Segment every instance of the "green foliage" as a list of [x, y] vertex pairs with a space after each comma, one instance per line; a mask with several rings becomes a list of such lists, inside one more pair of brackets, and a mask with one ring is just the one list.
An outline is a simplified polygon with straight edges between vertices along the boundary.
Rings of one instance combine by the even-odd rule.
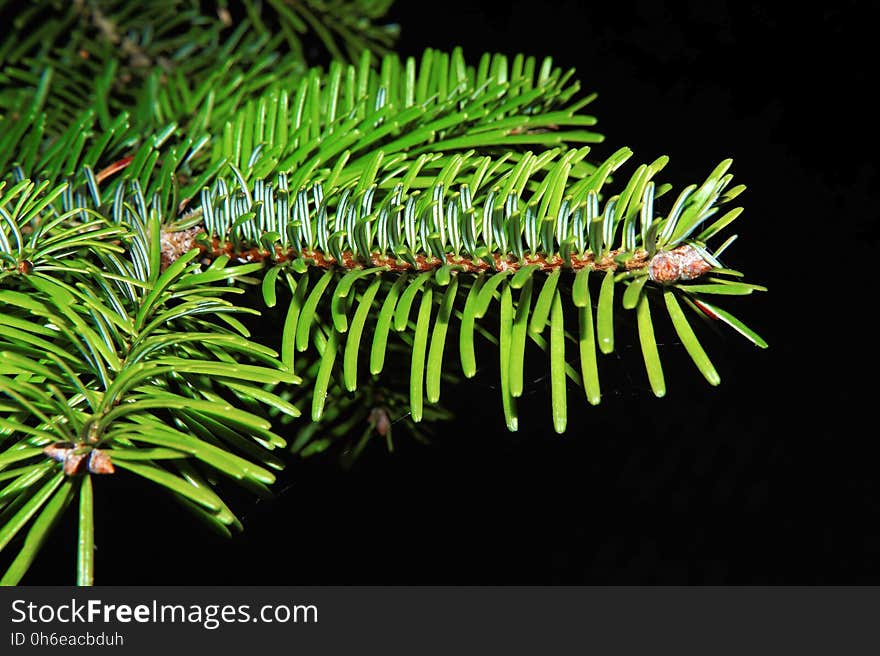
[[205, 14], [198, 0], [134, 3], [121, 0], [54, 0], [44, 3], [19, 3], [2, 0], [0, 6], [1, 23], [15, 27], [17, 37], [0, 43], [0, 85], [7, 90], [0, 96], [0, 113], [13, 116], [27, 103], [45, 70], [55, 71], [46, 100], [46, 130], [53, 135], [72, 124], [78, 111], [92, 106], [103, 130], [109, 129], [113, 115], [126, 110], [141, 135], [175, 120], [197, 131], [208, 127], [213, 116], [228, 117], [244, 100], [257, 94], [271, 84], [300, 77], [309, 63], [302, 35], [316, 35], [326, 54], [337, 60], [357, 61], [363, 52], [386, 53], [396, 37], [397, 26], [376, 24], [389, 9], [390, 0], [361, 0], [357, 2], [293, 0], [218, 2], [214, 14]]
[[[265, 496], [285, 459], [334, 452], [350, 465], [372, 440], [394, 447], [393, 431], [425, 440], [431, 424], [449, 418], [439, 401], [461, 374], [470, 379], [494, 352], [507, 427], [518, 429], [528, 350], [545, 351], [554, 430], [564, 432], [570, 402], [601, 402], [600, 368], [615, 349], [621, 324], [635, 325], [651, 390], [662, 397], [667, 387], [655, 334], [655, 321], [666, 318], [699, 372], [714, 386], [721, 380], [692, 326], [693, 316], [720, 321], [761, 348], [768, 346], [753, 330], [715, 303], [715, 297], [762, 291], [719, 260], [734, 238], [723, 236], [742, 209], [719, 210], [739, 194], [724, 160], [705, 180], [673, 196], [659, 177], [667, 163], [665, 156], [623, 175], [628, 148], [598, 159], [590, 148], [602, 141], [574, 73], [528, 56], [484, 55], [471, 66], [460, 49], [403, 59], [387, 52], [395, 30], [379, 25], [389, 0], [224, 2], [209, 16], [198, 2], [131, 3], [84, 0], [18, 9], [6, 1], [0, 7], [18, 35], [0, 45], [0, 548], [9, 558], [3, 584], [19, 582], [55, 524], [71, 504], [78, 515], [77, 583], [93, 583], [95, 537], [93, 476], [118, 472], [164, 489], [207, 525], [227, 535], [241, 526], [221, 495], [231, 483]], [[305, 55], [316, 42], [332, 57], [326, 67], [309, 66]], [[275, 333], [252, 335], [254, 317], [277, 316]]]
[[[64, 462], [73, 468], [73, 458], [103, 451], [118, 469], [128, 470], [174, 492], [191, 511], [225, 531], [239, 527], [238, 521], [214, 490], [217, 473], [263, 495], [283, 462], [270, 452], [286, 444], [265, 418], [264, 404], [298, 415], [296, 408], [275, 398], [265, 387], [299, 380], [281, 369], [275, 352], [248, 339], [235, 315], [249, 311], [223, 298], [241, 290], [227, 284], [247, 274], [247, 267], [228, 268], [218, 258], [204, 272], [192, 261], [199, 251], [193, 250], [160, 273], [159, 250], [148, 245], [149, 236], [158, 234], [158, 216], [154, 211], [146, 218], [130, 211], [128, 225], [101, 219], [68, 226], [69, 212], [50, 222], [54, 239], [33, 239], [33, 268], [25, 274], [6, 271], [0, 297], [0, 323], [4, 328], [0, 342], [0, 387], [6, 398], [1, 426], [5, 486], [0, 494], [6, 524], [1, 542], [5, 546], [36, 512], [42, 512], [3, 582], [17, 582], [32, 557], [30, 544], [42, 541], [36, 531], [49, 528], [54, 517], [89, 476], [74, 470], [60, 485], [62, 474], [48, 464], [42, 448], [60, 444], [71, 450]], [[91, 578], [91, 539], [80, 541], [80, 578]], [[32, 211], [13, 214], [13, 226], [22, 232]], [[90, 492], [81, 488], [79, 500], [90, 505]], [[83, 510], [84, 521], [91, 522], [90, 513]], [[17, 204], [28, 208], [27, 198]]]
[[[667, 160], [639, 167], [622, 189], [601, 207], [598, 197], [609, 177], [631, 154], [620, 150], [598, 167], [599, 174], [572, 174], [589, 149], [524, 153], [517, 166], [501, 168], [493, 157], [476, 157], [473, 151], [429, 163], [402, 161], [385, 172], [373, 165], [369, 177], [335, 178], [303, 187], [294, 195], [286, 173], [243, 187], [244, 176], [218, 180], [200, 196], [206, 242], [241, 253], [254, 244], [262, 251], [251, 255], [287, 272], [288, 285], [293, 289], [281, 351], [291, 353], [315, 349], [322, 362], [312, 400], [312, 421], [322, 418], [330, 377], [338, 370], [348, 392], [356, 389], [369, 353], [369, 373], [374, 377], [383, 373], [385, 351], [394, 332], [412, 349], [410, 368], [410, 411], [418, 423], [425, 399], [434, 404], [440, 398], [439, 373], [452, 362], [444, 353], [450, 320], [460, 318], [460, 360], [466, 376], [474, 376], [474, 331], [495, 301], [500, 301], [502, 318], [494, 337], [501, 344], [502, 398], [509, 428], [517, 429], [516, 399], [522, 392], [525, 337], [549, 352], [555, 428], [564, 432], [567, 397], [565, 377], [586, 388], [589, 402], [600, 401], [597, 350], [606, 355], [614, 351], [615, 288], [621, 287], [623, 309], [638, 309], [639, 337], [652, 387], [659, 397], [666, 393], [647, 299], [663, 295], [672, 324], [701, 373], [714, 385], [720, 380], [688, 323], [676, 298], [683, 298], [699, 316], [710, 311], [705, 299], [714, 295], [740, 295], [764, 288], [739, 281], [738, 273], [718, 268], [706, 283], [683, 280], [663, 283], [651, 281], [647, 258], [636, 267], [625, 267], [638, 253], [667, 252], [679, 246], [740, 190], [725, 194], [727, 161], [714, 170], [703, 184], [685, 189], [665, 215], [655, 215], [655, 195], [668, 189], [650, 181]], [[566, 331], [565, 308], [578, 308], [578, 330]], [[595, 316], [590, 301], [590, 278], [601, 279]], [[706, 242], [694, 239], [686, 242], [721, 267], [708, 252]], [[615, 253], [604, 273], [589, 268]], [[274, 302], [274, 285], [263, 287], [264, 301]], [[412, 189], [413, 170], [418, 170], [423, 188]], [[474, 312], [468, 313], [468, 300], [476, 298]], [[517, 268], [520, 261], [540, 263]]]

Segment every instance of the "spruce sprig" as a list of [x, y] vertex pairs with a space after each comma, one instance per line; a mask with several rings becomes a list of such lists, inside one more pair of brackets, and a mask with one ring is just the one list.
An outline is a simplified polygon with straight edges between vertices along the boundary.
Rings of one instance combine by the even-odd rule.
[[[159, 217], [154, 211], [145, 217], [130, 213], [131, 225], [115, 224], [106, 218], [60, 230], [67, 218], [63, 213], [50, 223], [49, 238], [37, 239], [30, 268], [6, 274], [0, 296], [0, 386], [5, 398], [0, 427], [3, 442], [0, 546], [4, 547], [33, 520], [21, 549], [1, 581], [8, 585], [19, 581], [63, 508], [78, 498], [81, 535], [91, 535], [91, 475], [123, 469], [171, 491], [188, 509], [223, 532], [241, 525], [217, 493], [214, 479], [218, 473], [257, 493], [265, 495], [283, 461], [270, 453], [286, 444], [271, 428], [263, 405], [298, 416], [299, 411], [264, 387], [300, 380], [280, 367], [276, 352], [246, 338], [246, 330], [235, 317], [250, 311], [223, 298], [242, 290], [228, 284], [248, 273], [248, 267], [228, 268], [218, 259], [203, 271], [193, 261], [199, 251], [192, 250], [160, 273], [160, 250], [150, 245], [159, 232]], [[94, 549], [91, 538], [79, 541], [78, 582], [91, 583]], [[20, 232], [33, 210], [25, 200], [18, 205], [31, 211], [15, 214]], [[120, 253], [146, 253], [143, 268]], [[61, 465], [46, 467], [54, 459]]]
[[[722, 209], [745, 189], [732, 184], [729, 159], [677, 195], [661, 177], [669, 161], [664, 156], [624, 174], [629, 148], [603, 158], [590, 149], [603, 141], [574, 72], [532, 57], [485, 54], [471, 64], [460, 49], [403, 59], [388, 52], [395, 31], [380, 25], [389, 0], [229, 2], [207, 15], [198, 2], [129, 3], [99, 0], [19, 8], [0, 1], [0, 16], [9, 18], [20, 36], [0, 44], [0, 494], [0, 549], [9, 557], [2, 583], [18, 583], [68, 506], [75, 506], [78, 520], [77, 582], [93, 583], [95, 534], [93, 477], [123, 471], [169, 492], [201, 521], [226, 535], [242, 526], [220, 495], [230, 482], [264, 497], [289, 452], [302, 458], [334, 448], [349, 464], [375, 436], [393, 448], [392, 427], [398, 419], [418, 438], [426, 433], [421, 422], [448, 419], [438, 400], [451, 381], [473, 377], [488, 353], [497, 358], [501, 403], [509, 430], [519, 427], [527, 344], [546, 352], [553, 427], [565, 431], [571, 386], [579, 387], [590, 405], [601, 402], [600, 369], [618, 341], [620, 318], [633, 317], [651, 390], [662, 397], [667, 387], [655, 333], [655, 320], [667, 320], [699, 372], [713, 385], [721, 380], [692, 325], [694, 317], [722, 322], [761, 348], [767, 343], [715, 300], [764, 290], [721, 261], [734, 238], [725, 235], [742, 208]], [[282, 317], [270, 341], [251, 335], [252, 319], [271, 310]], [[309, 49], [316, 42], [332, 56], [328, 66], [309, 65]]]

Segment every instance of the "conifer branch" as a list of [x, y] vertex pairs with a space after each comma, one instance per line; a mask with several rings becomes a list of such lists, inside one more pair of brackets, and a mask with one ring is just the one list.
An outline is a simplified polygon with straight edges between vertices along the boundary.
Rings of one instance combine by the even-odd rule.
[[[265, 497], [287, 454], [306, 457], [333, 450], [349, 465], [372, 440], [393, 448], [401, 430], [425, 440], [431, 423], [449, 419], [439, 400], [460, 377], [472, 378], [488, 356], [497, 359], [499, 403], [510, 431], [518, 429], [528, 343], [546, 355], [553, 430], [565, 432], [570, 403], [601, 402], [600, 369], [619, 343], [620, 326], [630, 323], [638, 336], [647, 383], [658, 398], [668, 389], [654, 328], [666, 320], [701, 375], [713, 386], [721, 379], [692, 325], [694, 317], [720, 322], [762, 349], [767, 342], [717, 303], [715, 298], [764, 290], [721, 261], [736, 236], [726, 233], [743, 208], [722, 209], [745, 189], [732, 184], [729, 159], [675, 196], [660, 178], [669, 160], [663, 157], [622, 174], [631, 151], [622, 147], [603, 160], [591, 149], [603, 141], [575, 74], [533, 57], [485, 54], [470, 64], [460, 49], [403, 59], [389, 52], [396, 30], [381, 24], [390, 0], [280, 0], [223, 2], [210, 14], [192, 0], [134, 4], [113, 0], [82, 0], [25, 6], [0, 0], [0, 15], [16, 32], [0, 46], [0, 538], [5, 584], [19, 583], [67, 507], [77, 508], [77, 583], [95, 581], [94, 476], [135, 476], [172, 494], [193, 515], [226, 536], [242, 526], [221, 495], [230, 482]], [[284, 320], [268, 345], [251, 336], [248, 318], [277, 307]], [[312, 43], [333, 56], [326, 66], [309, 65]]]

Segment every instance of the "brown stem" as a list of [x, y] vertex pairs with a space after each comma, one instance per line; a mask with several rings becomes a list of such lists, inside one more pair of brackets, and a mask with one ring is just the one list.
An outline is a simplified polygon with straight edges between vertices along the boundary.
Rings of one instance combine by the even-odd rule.
[[[227, 256], [242, 262], [264, 262], [282, 263], [300, 258], [311, 266], [326, 269], [335, 266], [351, 270], [369, 267], [381, 267], [394, 272], [429, 271], [447, 265], [467, 273], [482, 273], [488, 271], [515, 271], [526, 266], [537, 265], [541, 271], [550, 272], [568, 265], [572, 270], [588, 269], [601, 271], [634, 271], [647, 268], [650, 278], [657, 282], [672, 282], [697, 278], [709, 271], [711, 267], [692, 246], [684, 245], [670, 251], [660, 251], [650, 259], [646, 250], [638, 249], [626, 260], [618, 262], [615, 258], [628, 252], [621, 249], [609, 251], [597, 260], [591, 252], [583, 255], [572, 254], [567, 262], [559, 255], [529, 254], [520, 259], [498, 253], [492, 254], [493, 263], [448, 252], [443, 259], [416, 253], [411, 262], [381, 253], [371, 253], [368, 257], [356, 256], [350, 251], [343, 251], [341, 261], [326, 253], [315, 249], [285, 250], [278, 245], [273, 252], [257, 248], [235, 251], [232, 243], [214, 238], [210, 247], [200, 246], [209, 257]], [[198, 227], [183, 231], [162, 233], [162, 269], [199, 243], [195, 237], [204, 230]]]

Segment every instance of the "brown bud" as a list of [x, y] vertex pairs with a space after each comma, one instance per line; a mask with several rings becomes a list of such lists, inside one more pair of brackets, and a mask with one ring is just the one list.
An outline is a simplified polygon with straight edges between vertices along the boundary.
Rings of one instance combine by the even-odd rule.
[[98, 449], [94, 449], [91, 453], [88, 465], [88, 470], [94, 474], [110, 474], [115, 473], [115, 468], [111, 461], [110, 455], [106, 451], [102, 451]]
[[59, 462], [63, 462], [67, 455], [73, 450], [74, 446], [72, 443], [66, 442], [60, 442], [44, 447], [43, 453], [48, 457]]
[[657, 282], [673, 282], [679, 280], [680, 270], [679, 259], [670, 252], [658, 252], [651, 260], [649, 266], [649, 275], [651, 280]]
[[696, 279], [708, 272], [713, 267], [705, 261], [696, 249], [689, 245], [682, 245], [670, 251], [659, 251], [651, 260], [649, 264], [649, 276], [652, 281], [666, 283]]
[[75, 450], [71, 449], [64, 459], [63, 472], [68, 476], [72, 476], [76, 474], [81, 473], [84, 462], [87, 456], [87, 453], [76, 453]]
[[161, 268], [163, 271], [178, 258], [189, 251], [196, 246], [195, 237], [204, 230], [200, 227], [194, 227], [187, 230], [177, 231], [171, 231], [163, 230], [161, 234]]
[[374, 407], [370, 412], [368, 420], [370, 424], [374, 426], [376, 431], [380, 436], [385, 437], [390, 432], [391, 426], [391, 422], [387, 412], [384, 408]]
[[83, 473], [84, 467], [92, 474], [113, 474], [115, 470], [108, 452], [97, 449], [91, 449], [84, 443], [75, 444], [66, 442], [59, 442], [44, 448], [43, 453], [54, 460], [63, 463], [63, 470], [66, 476], [71, 476]]

